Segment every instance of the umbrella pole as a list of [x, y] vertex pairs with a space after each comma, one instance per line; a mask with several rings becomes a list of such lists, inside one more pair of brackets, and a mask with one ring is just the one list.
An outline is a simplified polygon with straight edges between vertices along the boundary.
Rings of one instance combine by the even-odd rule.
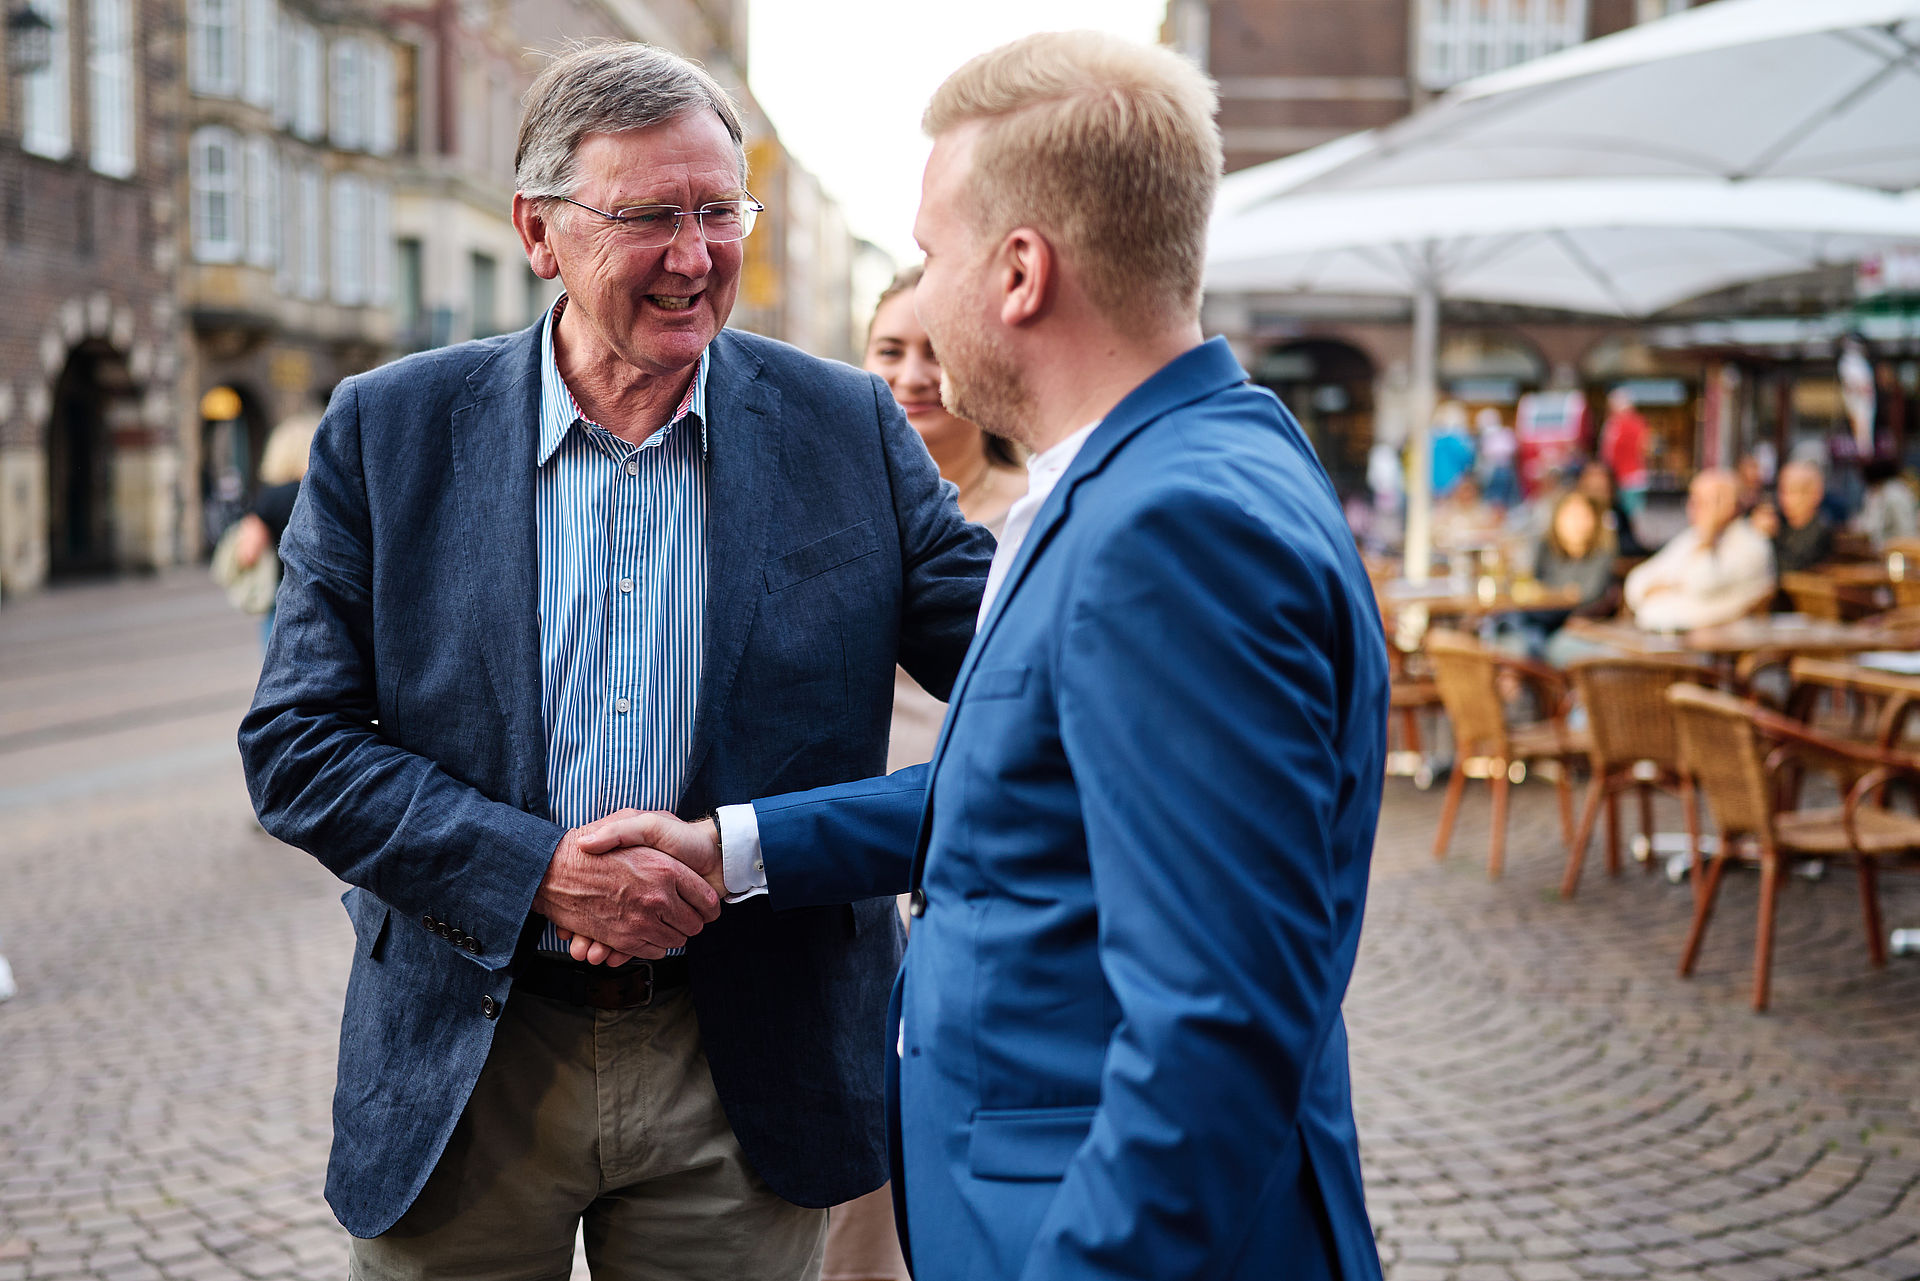
[[1439, 295], [1432, 282], [1424, 282], [1414, 297], [1412, 336], [1411, 381], [1408, 398], [1409, 436], [1404, 574], [1412, 582], [1426, 581], [1431, 562], [1431, 510], [1432, 506], [1431, 423], [1436, 401]]

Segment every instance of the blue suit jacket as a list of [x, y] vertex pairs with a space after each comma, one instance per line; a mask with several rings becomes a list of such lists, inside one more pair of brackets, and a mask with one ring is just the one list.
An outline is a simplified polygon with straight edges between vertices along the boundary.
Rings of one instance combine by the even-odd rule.
[[898, 1178], [919, 1278], [1378, 1279], [1379, 1264], [1363, 1201], [1341, 1005], [1355, 957], [1381, 785], [1388, 684], [1380, 620], [1331, 488], [1298, 424], [1215, 341], [1183, 355], [1127, 397], [1093, 434], [1041, 511], [971, 649], [932, 765], [885, 778], [756, 803], [771, 896], [777, 906], [859, 897], [910, 879], [924, 894], [899, 993]]
[[[361, 1237], [384, 1232], [414, 1200], [467, 1101], [496, 1027], [486, 1013], [511, 999], [514, 959], [527, 951], [531, 899], [563, 831], [547, 818], [538, 630], [535, 496], [540, 353], [539, 329], [412, 357], [342, 383], [322, 424], [281, 555], [286, 568], [270, 650], [239, 740], [256, 809], [269, 832], [308, 851], [353, 887], [346, 899], [358, 939], [343, 1021], [328, 1197], [344, 1226]], [[934, 692], [949, 688], [969, 642], [993, 543], [963, 519], [922, 445], [879, 380], [774, 342], [726, 330], [711, 346], [707, 615], [685, 816], [784, 788], [816, 786], [883, 770], [896, 659]], [[693, 940], [688, 956], [704, 1046], [723, 1105], [750, 1161], [776, 1192], [802, 1205], [830, 1205], [874, 1188], [887, 1176], [882, 1064], [874, 1053], [901, 947], [897, 912], [885, 901], [777, 913], [763, 903], [732, 908]]]

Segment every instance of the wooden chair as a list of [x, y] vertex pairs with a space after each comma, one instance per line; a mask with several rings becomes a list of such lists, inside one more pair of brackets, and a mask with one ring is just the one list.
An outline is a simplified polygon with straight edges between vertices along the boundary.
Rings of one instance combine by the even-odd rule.
[[1433, 765], [1425, 746], [1421, 723], [1422, 715], [1440, 707], [1441, 703], [1437, 685], [1422, 654], [1404, 651], [1390, 634], [1387, 641], [1390, 681], [1389, 735], [1398, 728], [1398, 746], [1388, 753], [1387, 774], [1409, 776], [1423, 791], [1433, 783]]
[[1875, 612], [1876, 603], [1870, 590], [1841, 583], [1828, 576], [1815, 572], [1790, 572], [1780, 576], [1780, 586], [1792, 602], [1795, 611], [1813, 618], [1839, 622], [1856, 621]]
[[[1568, 766], [1589, 753], [1587, 735], [1568, 730], [1565, 720], [1569, 693], [1563, 676], [1549, 667], [1494, 650], [1459, 632], [1431, 631], [1424, 647], [1432, 664], [1441, 700], [1454, 731], [1456, 752], [1434, 848], [1436, 860], [1446, 854], [1466, 780], [1471, 771], [1491, 783], [1493, 807], [1488, 868], [1490, 879], [1497, 879], [1503, 872], [1509, 783], [1523, 779], [1526, 762], [1551, 759], [1558, 765], [1556, 783], [1559, 795], [1563, 840], [1571, 841], [1573, 833], [1572, 792]], [[1543, 722], [1513, 725], [1507, 719], [1497, 677], [1504, 669], [1532, 686], [1549, 714]]]
[[[1679, 658], [1622, 655], [1577, 660], [1568, 671], [1587, 717], [1592, 778], [1584, 810], [1570, 847], [1560, 895], [1574, 898], [1597, 814], [1604, 800], [1607, 820], [1607, 875], [1617, 876], [1621, 868], [1618, 795], [1631, 787], [1638, 795], [1642, 830], [1650, 845], [1653, 836], [1652, 791], [1657, 787], [1679, 795], [1686, 811], [1694, 882], [1698, 891], [1700, 874], [1697, 816], [1690, 783], [1681, 769], [1673, 716], [1664, 694], [1676, 680], [1697, 683], [1711, 679], [1711, 673], [1699, 663]], [[1655, 860], [1648, 858], [1647, 871], [1653, 870]]]
[[[1880, 861], [1920, 853], [1920, 818], [1881, 808], [1877, 802], [1887, 783], [1897, 778], [1920, 778], [1920, 758], [1836, 740], [1732, 695], [1678, 683], [1666, 695], [1675, 713], [1683, 768], [1708, 799], [1721, 842], [1698, 896], [1679, 966], [1681, 977], [1692, 973], [1725, 870], [1739, 850], [1735, 837], [1749, 836], [1758, 844], [1761, 880], [1755, 947], [1752, 1003], [1756, 1012], [1767, 1008], [1777, 900], [1787, 861], [1797, 858], [1853, 858], [1857, 868], [1870, 965], [1885, 965], [1885, 941], [1877, 894], [1877, 872]], [[1806, 810], [1781, 806], [1777, 776], [1786, 764], [1835, 770], [1846, 785], [1842, 807]]]

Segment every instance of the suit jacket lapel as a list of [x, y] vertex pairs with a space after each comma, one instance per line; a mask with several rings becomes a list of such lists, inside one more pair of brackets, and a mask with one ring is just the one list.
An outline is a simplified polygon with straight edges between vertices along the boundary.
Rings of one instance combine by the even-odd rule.
[[768, 525], [767, 489], [779, 474], [780, 437], [774, 428], [780, 409], [780, 390], [759, 380], [760, 359], [724, 331], [712, 343], [707, 385], [708, 435], [708, 515], [706, 535], [708, 571], [700, 673], [693, 741], [687, 775], [689, 796], [722, 726], [745, 643], [765, 589], [763, 569]]
[[538, 542], [535, 494], [538, 472], [540, 323], [509, 339], [467, 378], [467, 392], [451, 412], [451, 446], [460, 526], [456, 535], [462, 544], [468, 575], [468, 625], [478, 630], [477, 640], [506, 722], [520, 794], [512, 799], [535, 812], [546, 812], [545, 740], [540, 701], [541, 681], [538, 610]]
[[1091, 434], [1037, 514], [971, 644], [956, 681], [931, 763], [910, 882], [918, 887], [930, 838], [933, 788], [968, 683], [987, 644], [1035, 559], [1041, 554], [1070, 509], [1076, 488], [1100, 471], [1123, 446], [1164, 414], [1247, 380], [1225, 339], [1215, 338], [1179, 356], [1124, 398]]

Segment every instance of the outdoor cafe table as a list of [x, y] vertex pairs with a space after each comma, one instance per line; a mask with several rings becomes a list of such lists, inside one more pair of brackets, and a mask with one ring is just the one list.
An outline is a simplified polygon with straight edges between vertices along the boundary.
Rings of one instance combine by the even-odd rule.
[[1483, 596], [1471, 586], [1463, 593], [1448, 578], [1416, 583], [1402, 578], [1381, 583], [1378, 594], [1383, 610], [1389, 613], [1414, 607], [1423, 608], [1430, 617], [1475, 618], [1514, 612], [1569, 610], [1581, 603], [1578, 588], [1501, 587]]
[[1621, 621], [1573, 619], [1567, 623], [1568, 633], [1635, 654], [1697, 653], [1730, 659], [1763, 650], [1781, 650], [1801, 654], [1840, 654], [1908, 648], [1914, 638], [1912, 632], [1896, 632], [1869, 622], [1848, 624], [1787, 614], [1744, 618], [1725, 624], [1677, 633], [1651, 632]]

